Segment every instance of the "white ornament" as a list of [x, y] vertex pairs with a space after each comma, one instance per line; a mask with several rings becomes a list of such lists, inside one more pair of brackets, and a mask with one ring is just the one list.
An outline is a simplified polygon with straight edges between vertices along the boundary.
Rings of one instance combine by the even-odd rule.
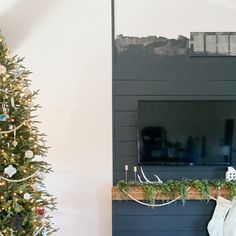
[[14, 128], [13, 125], [10, 125], [9, 128], [9, 130], [12, 130]]
[[16, 79], [21, 76], [24, 72], [22, 69], [21, 71], [19, 67], [18, 67], [13, 70], [11, 72], [14, 77], [14, 79]]
[[236, 170], [232, 167], [228, 167], [228, 171], [226, 173], [225, 178], [226, 176], [226, 181], [236, 180]]
[[24, 196], [23, 196], [25, 200], [30, 200], [31, 199], [31, 195], [29, 193], [25, 193]]
[[14, 109], [15, 105], [15, 102], [14, 97], [11, 97], [11, 105]]
[[10, 178], [17, 172], [16, 168], [15, 168], [11, 165], [10, 165], [4, 169], [4, 173], [6, 173]]
[[29, 150], [25, 152], [25, 157], [31, 159], [29, 158], [33, 158], [34, 154], [31, 150]]

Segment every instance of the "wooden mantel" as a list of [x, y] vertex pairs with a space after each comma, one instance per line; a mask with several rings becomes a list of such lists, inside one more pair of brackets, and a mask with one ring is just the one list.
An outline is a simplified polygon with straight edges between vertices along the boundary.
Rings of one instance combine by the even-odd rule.
[[[143, 188], [141, 187], [137, 187], [133, 188], [130, 188], [129, 193], [130, 195], [136, 199], [141, 201], [143, 200], [147, 200], [145, 197], [145, 193]], [[186, 200], [206, 200], [207, 198], [202, 197], [200, 193], [195, 189], [194, 188], [190, 188], [188, 192], [188, 194]], [[124, 194], [119, 192], [117, 188], [118, 187], [113, 186], [112, 189], [112, 200], [129, 200], [127, 196], [127, 198], [124, 198], [125, 195]], [[221, 188], [220, 195], [225, 198], [229, 198], [229, 191], [226, 189]], [[156, 200], [169, 200], [169, 198], [163, 194], [159, 193], [160, 194], [157, 194]], [[215, 198], [217, 198], [219, 194], [219, 191], [216, 189], [212, 189], [210, 195]], [[175, 197], [178, 197], [179, 195], [179, 194], [177, 191]]]

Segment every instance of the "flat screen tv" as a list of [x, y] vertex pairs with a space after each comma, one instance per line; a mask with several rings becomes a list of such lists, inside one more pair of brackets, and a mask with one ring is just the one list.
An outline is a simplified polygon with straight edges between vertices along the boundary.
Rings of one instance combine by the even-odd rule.
[[138, 101], [138, 142], [139, 164], [174, 165], [231, 165], [236, 164], [236, 123], [236, 101]]

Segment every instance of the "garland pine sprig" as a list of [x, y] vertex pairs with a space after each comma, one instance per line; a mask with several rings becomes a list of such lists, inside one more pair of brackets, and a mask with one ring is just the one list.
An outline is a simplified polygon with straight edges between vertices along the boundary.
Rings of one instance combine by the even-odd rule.
[[184, 205], [187, 197], [189, 188], [195, 188], [199, 192], [203, 199], [208, 201], [211, 189], [218, 189], [220, 194], [220, 189], [224, 188], [229, 191], [229, 198], [232, 199], [236, 196], [236, 181], [226, 181], [225, 179], [213, 180], [209, 180], [203, 179], [204, 180], [195, 179], [197, 180], [186, 179], [181, 180], [170, 180], [162, 184], [158, 183], [143, 183], [131, 181], [127, 182], [123, 180], [119, 181], [116, 185], [119, 192], [123, 194], [123, 190], [128, 193], [133, 188], [143, 188], [145, 194], [145, 198], [150, 204], [154, 204], [156, 200], [157, 194], [161, 194], [165, 196], [170, 200], [175, 199], [177, 195], [180, 195], [183, 205]]

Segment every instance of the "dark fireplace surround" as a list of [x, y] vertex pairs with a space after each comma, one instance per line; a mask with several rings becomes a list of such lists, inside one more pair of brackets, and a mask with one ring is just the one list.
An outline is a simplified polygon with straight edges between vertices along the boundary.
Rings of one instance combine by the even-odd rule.
[[[140, 46], [131, 46], [120, 54], [114, 43], [113, 60], [113, 183], [125, 178], [124, 169], [124, 165], [128, 164], [132, 169], [128, 172], [128, 179], [133, 180], [133, 175], [132, 166], [137, 166], [140, 162], [139, 157], [137, 131], [139, 130], [138, 115], [138, 105], [139, 101], [171, 102], [169, 101], [207, 101], [211, 102], [222, 101], [230, 104], [236, 101], [236, 57], [191, 57], [186, 50], [166, 50], [168, 55], [163, 54], [164, 50], [161, 49], [155, 50], [156, 54], [148, 53]], [[189, 201], [184, 208], [180, 203], [153, 211], [152, 209], [142, 207], [131, 201], [125, 202], [121, 202], [113, 201], [113, 236], [152, 236], [156, 235], [163, 236], [207, 236], [206, 226], [212, 215], [214, 208], [213, 201], [206, 205], [198, 201]], [[231, 131], [235, 125], [233, 120], [234, 116], [230, 115], [225, 117], [219, 137], [218, 150], [223, 156], [222, 160], [225, 160], [225, 165], [197, 165], [197, 162], [191, 161], [192, 165], [156, 165], [150, 164], [144, 166], [145, 172], [148, 177], [152, 178], [154, 174], [158, 174], [162, 180], [189, 178], [192, 179], [213, 179], [224, 178], [227, 164], [227, 157], [223, 155], [232, 150], [232, 138], [236, 133]], [[204, 152], [204, 141], [202, 141], [203, 135], [198, 135], [201, 142], [201, 152]], [[188, 137], [185, 137], [185, 143], [182, 147], [186, 149]], [[153, 151], [154, 156], [158, 157], [161, 153]], [[174, 149], [168, 154], [173, 155]], [[197, 136], [193, 134], [193, 139]], [[170, 141], [175, 143], [175, 139]], [[174, 41], [171, 43], [176, 46]], [[150, 53], [150, 47], [145, 49], [148, 49]], [[140, 51], [136, 51], [136, 47]], [[148, 116], [151, 116], [150, 111]]]

